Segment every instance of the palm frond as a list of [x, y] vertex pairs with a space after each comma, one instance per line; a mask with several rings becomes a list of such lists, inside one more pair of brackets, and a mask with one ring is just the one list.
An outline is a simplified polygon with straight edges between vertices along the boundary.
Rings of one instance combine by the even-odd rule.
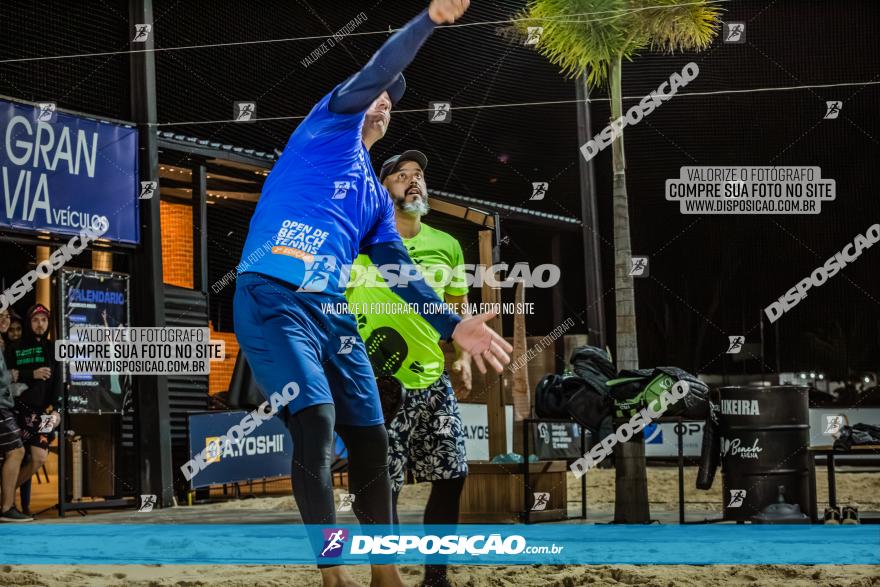
[[703, 50], [710, 45], [720, 26], [721, 10], [716, 3], [709, 0], [696, 1], [678, 0], [630, 0], [631, 5], [639, 10], [633, 23], [647, 40], [647, 45], [650, 49], [661, 52], [690, 51]]
[[626, 52], [627, 32], [624, 20], [627, 8], [625, 0], [534, 0], [527, 5], [525, 12], [517, 17], [529, 19], [517, 24], [523, 30], [530, 26], [544, 27], [536, 49], [552, 63], [560, 67], [562, 74], [570, 78], [578, 77], [586, 71], [590, 85], [597, 85], [607, 79], [609, 61]]
[[536, 49], [552, 63], [559, 66], [563, 75], [573, 79], [587, 72], [587, 81], [592, 87], [607, 81], [610, 63], [618, 57], [629, 60], [639, 50], [645, 48], [665, 52], [704, 49], [710, 45], [719, 28], [721, 10], [713, 0], [592, 0], [532, 0], [517, 18], [521, 19], [515, 25], [520, 32], [526, 33], [528, 27], [544, 27]]

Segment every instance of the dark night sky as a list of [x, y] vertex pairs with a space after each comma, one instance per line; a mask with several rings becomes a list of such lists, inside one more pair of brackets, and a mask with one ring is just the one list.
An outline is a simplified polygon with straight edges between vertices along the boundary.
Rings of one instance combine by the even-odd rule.
[[[880, 85], [675, 97], [625, 134], [633, 252], [650, 256], [650, 277], [635, 283], [642, 364], [676, 364], [691, 370], [720, 372], [728, 335], [746, 334], [748, 342], [757, 342], [762, 309], [875, 222], [880, 222]], [[724, 21], [746, 21], [746, 44], [715, 43], [700, 55], [639, 55], [623, 69], [624, 95], [643, 96], [692, 59], [701, 71], [686, 93], [880, 80], [880, 7], [874, 1], [744, 0], [725, 4]], [[563, 215], [580, 216], [579, 159], [575, 104], [454, 110], [452, 125], [428, 124], [426, 112], [396, 113], [388, 136], [373, 149], [375, 162], [406, 148], [423, 149], [430, 157], [429, 187]], [[259, 117], [306, 115], [314, 102], [367, 60], [385, 36], [350, 36], [306, 69], [299, 62], [321, 43], [314, 40], [157, 53], [160, 123], [229, 119], [233, 100], [257, 99]], [[537, 53], [500, 35], [496, 24], [437, 31], [407, 71], [409, 90], [398, 110], [426, 109], [428, 101], [449, 100], [453, 107], [574, 100], [574, 85]], [[156, 46], [163, 47], [322, 35], [337, 30], [363, 10], [368, 18], [357, 31], [377, 31], [401, 25], [427, 3], [381, 0], [377, 3], [260, 2], [156, 0]], [[779, 320], [781, 369], [880, 369], [880, 249], [874, 247]], [[684, 165], [772, 165], [820, 165], [823, 177], [836, 179], [838, 197], [815, 216], [686, 216], [663, 197], [664, 183]], [[0, 6], [0, 58], [127, 49], [126, 3], [40, 3], [40, 8], [17, 2]], [[124, 119], [129, 118], [126, 55], [66, 61], [0, 65], [0, 93], [29, 100], [54, 98], [61, 107]], [[241, 125], [193, 125], [174, 128], [182, 133], [269, 151], [283, 146], [297, 119]], [[511, 240], [502, 253], [505, 261], [549, 262], [549, 230], [510, 222], [504, 230]], [[596, 158], [604, 291], [612, 285], [610, 149]], [[564, 236], [564, 316], [581, 314], [585, 304], [580, 234]], [[475, 1], [462, 23], [504, 20], [514, 15], [523, 3]], [[543, 334], [553, 329], [548, 292], [532, 292], [539, 313], [528, 323], [529, 334]], [[540, 202], [529, 202], [531, 181], [550, 181], [548, 197]], [[838, 120], [822, 120], [826, 99], [845, 101]], [[595, 133], [609, 117], [607, 101], [592, 104]], [[608, 324], [613, 325], [613, 292], [605, 297]], [[759, 360], [726, 369], [760, 371]], [[765, 370], [775, 371], [775, 356], [770, 352]], [[766, 323], [769, 350], [775, 335]], [[607, 91], [598, 88], [592, 96], [604, 99]]]

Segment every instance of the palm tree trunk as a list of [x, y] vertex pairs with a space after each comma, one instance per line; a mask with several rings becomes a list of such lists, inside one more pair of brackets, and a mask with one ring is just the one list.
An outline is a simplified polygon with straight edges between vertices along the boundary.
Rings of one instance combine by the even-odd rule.
[[[638, 369], [638, 354], [633, 279], [630, 274], [631, 245], [626, 184], [624, 144], [622, 134], [612, 145], [613, 173], [613, 224], [615, 252], [616, 351], [618, 369]], [[640, 432], [628, 442], [615, 445], [614, 453], [616, 472], [615, 503], [615, 523], [646, 523], [651, 520], [648, 501], [644, 437]], [[622, 60], [619, 55], [610, 65], [611, 119], [615, 120], [623, 115], [621, 78], [622, 70]]]

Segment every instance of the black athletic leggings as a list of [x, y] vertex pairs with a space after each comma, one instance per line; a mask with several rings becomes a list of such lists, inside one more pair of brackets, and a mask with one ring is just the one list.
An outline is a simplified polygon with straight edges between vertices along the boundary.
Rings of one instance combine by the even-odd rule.
[[[433, 481], [428, 501], [425, 508], [424, 517], [424, 525], [456, 525], [458, 521], [460, 508], [460, 496], [464, 486], [465, 478], [458, 478]], [[395, 525], [400, 525], [397, 508], [399, 493], [394, 493], [392, 497], [393, 519]]]
[[[465, 481], [465, 477], [460, 478], [446, 479], [433, 481], [429, 498], [424, 513], [424, 525], [457, 525], [460, 511], [460, 498]], [[447, 566], [443, 564], [425, 565], [425, 573], [423, 585], [429, 587], [433, 585], [446, 585]], [[399, 525], [399, 520], [397, 508], [399, 493], [393, 493], [392, 498], [394, 525]]]
[[353, 509], [360, 523], [390, 525], [392, 521], [391, 506], [391, 489], [387, 466], [388, 450], [387, 432], [383, 424], [368, 427], [335, 425], [335, 406], [331, 404], [320, 404], [302, 410], [286, 419], [293, 442], [293, 456], [292, 475], [294, 496], [304, 524], [336, 525], [336, 511], [332, 484], [331, 467], [334, 457], [334, 427], [345, 444], [348, 451], [349, 492], [355, 495]]

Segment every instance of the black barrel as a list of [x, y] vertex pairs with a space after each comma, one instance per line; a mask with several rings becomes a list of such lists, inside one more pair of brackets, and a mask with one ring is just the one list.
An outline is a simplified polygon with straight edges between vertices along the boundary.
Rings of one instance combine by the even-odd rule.
[[804, 514], [810, 515], [814, 510], [809, 471], [809, 401], [808, 388], [796, 386], [775, 386], [771, 387], [724, 387], [720, 389], [720, 435], [724, 518], [728, 520], [744, 521], [759, 513], [767, 506], [777, 502], [780, 488], [784, 486], [784, 498], [786, 503], [799, 505]]

